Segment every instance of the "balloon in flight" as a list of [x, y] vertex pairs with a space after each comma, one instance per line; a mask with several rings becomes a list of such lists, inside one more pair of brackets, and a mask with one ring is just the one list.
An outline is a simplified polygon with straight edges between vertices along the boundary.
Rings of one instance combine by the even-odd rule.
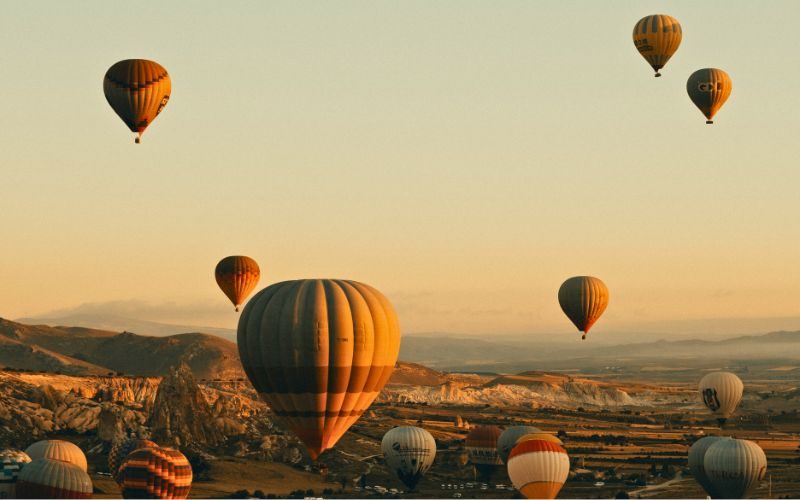
[[559, 303], [564, 313], [583, 334], [582, 338], [585, 339], [590, 329], [603, 313], [607, 307], [609, 298], [609, 292], [607, 287], [600, 279], [589, 276], [576, 276], [568, 279], [562, 284], [558, 292]]
[[492, 475], [503, 463], [498, 455], [497, 448], [497, 443], [502, 431], [499, 427], [491, 425], [474, 427], [468, 434], [465, 441], [465, 447], [467, 451], [471, 462], [480, 476], [485, 481], [490, 479]]
[[726, 420], [733, 414], [742, 398], [744, 387], [741, 379], [733, 373], [720, 371], [709, 373], [702, 378], [699, 384], [699, 390], [704, 404], [716, 417], [721, 426], [724, 425]]
[[659, 70], [663, 68], [679, 47], [682, 39], [682, 27], [674, 17], [658, 14], [644, 17], [636, 23], [633, 32], [633, 41], [636, 48], [642, 56], [651, 66], [655, 72], [655, 77], [661, 77]]
[[510, 453], [519, 438], [525, 435], [537, 432], [541, 432], [541, 430], [532, 426], [511, 426], [504, 430], [498, 439], [497, 444], [497, 450], [498, 456], [503, 463], [506, 464]]
[[767, 458], [762, 448], [752, 441], [736, 439], [722, 439], [712, 444], [705, 453], [704, 462], [704, 471], [713, 487], [717, 498], [746, 498], [751, 491], [765, 478], [767, 466]]
[[691, 473], [697, 482], [701, 485], [708, 495], [715, 499], [718, 496], [711, 482], [705, 472], [704, 461], [706, 453], [710, 446], [723, 439], [732, 439], [728, 437], [718, 436], [706, 436], [693, 443], [688, 452], [688, 466]]
[[276, 283], [258, 292], [245, 306], [238, 324], [238, 349], [244, 370], [259, 394], [270, 406], [277, 419], [295, 432], [314, 459], [324, 450], [330, 448], [369, 407], [392, 374], [399, 353], [400, 339], [399, 323], [393, 307], [387, 298], [373, 287], [355, 281], [323, 279], [308, 279]]
[[260, 268], [255, 260], [246, 256], [228, 256], [219, 261], [215, 269], [215, 278], [217, 283], [220, 288], [235, 306], [235, 311], [239, 312], [239, 307], [249, 295], [258, 283], [260, 276]]
[[557, 496], [568, 476], [570, 467], [569, 457], [563, 447], [550, 441], [536, 440], [527, 440], [520, 443], [513, 448], [508, 459], [508, 474], [514, 487], [526, 498], [538, 498], [553, 499]]
[[163, 110], [169, 100], [171, 92], [171, 79], [165, 68], [153, 61], [142, 59], [129, 59], [117, 62], [109, 68], [104, 77], [103, 88], [107, 102], [132, 132], [137, 133], [135, 142], [139, 143], [143, 132]]
[[436, 444], [432, 435], [427, 431], [419, 427], [405, 426], [392, 429], [385, 434], [382, 440], [381, 447], [387, 467], [396, 474], [401, 481], [413, 492], [418, 482], [432, 465], [436, 454]]
[[707, 118], [706, 124], [712, 124], [714, 116], [728, 99], [732, 90], [732, 81], [727, 73], [721, 69], [711, 68], [705, 68], [696, 71], [687, 79], [687, 93], [692, 101]]

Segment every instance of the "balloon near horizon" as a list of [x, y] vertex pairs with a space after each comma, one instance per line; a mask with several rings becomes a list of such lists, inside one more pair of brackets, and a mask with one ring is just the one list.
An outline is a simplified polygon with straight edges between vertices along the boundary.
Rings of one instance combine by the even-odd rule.
[[270, 406], [276, 419], [294, 432], [305, 445], [312, 458], [316, 459], [322, 451], [332, 447], [369, 407], [391, 376], [398, 358], [400, 343], [400, 326], [393, 306], [385, 296], [373, 287], [355, 281], [331, 279], [305, 279], [276, 283], [258, 292], [246, 305], [239, 320], [237, 335], [239, 354], [246, 374], [263, 400]]
[[218, 285], [223, 292], [235, 306], [235, 311], [239, 312], [239, 307], [246, 299], [257, 285], [260, 278], [260, 270], [259, 266], [255, 260], [246, 256], [228, 256], [219, 261], [215, 269], [215, 279]]
[[609, 299], [609, 292], [607, 287], [600, 279], [590, 276], [578, 276], [567, 279], [558, 290], [558, 300], [562, 310], [578, 329], [583, 332], [582, 339], [586, 338], [587, 333], [607, 308]]

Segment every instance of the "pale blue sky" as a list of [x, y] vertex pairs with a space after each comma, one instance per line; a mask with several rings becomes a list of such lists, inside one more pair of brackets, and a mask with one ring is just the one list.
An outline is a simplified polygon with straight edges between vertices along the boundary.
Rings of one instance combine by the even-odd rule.
[[[6, 243], [0, 247], [0, 315], [13, 318], [95, 302], [134, 300], [176, 304], [176, 322], [193, 318], [216, 327], [237, 324], [211, 274], [218, 259], [228, 254], [250, 254], [262, 264], [263, 283], [302, 277], [340, 277], [367, 281], [396, 302], [405, 331], [572, 332], [555, 295], [562, 280], [576, 274], [596, 274], [611, 287], [611, 305], [595, 332], [631, 331], [671, 319], [800, 317], [800, 236], [797, 153], [798, 69], [793, 21], [800, 15], [800, 3], [791, 1], [588, 2], [584, 1], [136, 2], [4, 2], [0, 26], [0, 128], [0, 211]], [[102, 77], [109, 65], [124, 58], [150, 58], [166, 66], [173, 80], [173, 97], [138, 145], [102, 97]], [[630, 33], [636, 20], [653, 13], [667, 13], [682, 22], [683, 43], [658, 80], [633, 46]], [[692, 71], [709, 66], [725, 69], [733, 79], [733, 95], [709, 128], [686, 96], [685, 80]]]

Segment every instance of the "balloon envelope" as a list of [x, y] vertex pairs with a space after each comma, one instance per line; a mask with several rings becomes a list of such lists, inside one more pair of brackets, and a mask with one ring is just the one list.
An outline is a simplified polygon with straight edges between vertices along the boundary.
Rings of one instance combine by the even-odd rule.
[[733, 414], [742, 398], [744, 386], [739, 377], [732, 373], [728, 372], [711, 372], [704, 376], [699, 383], [699, 391], [705, 405], [717, 418], [721, 426]]
[[257, 293], [246, 305], [239, 320], [237, 340], [241, 361], [247, 375], [260, 395], [270, 406], [275, 416], [292, 429], [305, 444], [313, 459], [333, 445], [370, 406], [393, 372], [399, 351], [401, 330], [392, 304], [376, 289], [359, 282], [342, 280], [311, 279], [276, 283]]
[[159, 446], [154, 442], [146, 439], [132, 438], [126, 438], [114, 442], [109, 453], [108, 460], [109, 471], [118, 483], [120, 482], [118, 475], [119, 468], [128, 455], [135, 450], [142, 448], [158, 448]]
[[511, 451], [516, 444], [517, 440], [524, 435], [537, 432], [542, 432], [538, 428], [531, 426], [511, 426], [504, 430], [498, 439], [497, 444], [497, 452], [500, 459], [505, 465]]
[[751, 441], [735, 439], [722, 439], [712, 444], [705, 453], [704, 462], [705, 472], [718, 498], [743, 498], [757, 486], [759, 482], [765, 478], [767, 465], [766, 455], [758, 445]]
[[682, 28], [676, 19], [667, 15], [656, 14], [644, 17], [635, 26], [633, 32], [633, 41], [635, 46], [644, 59], [648, 62], [655, 71], [655, 76], [660, 76], [659, 71], [667, 62], [677, 50], [682, 40]]
[[717, 436], [706, 436], [693, 443], [688, 452], [688, 466], [696, 481], [701, 485], [708, 495], [714, 498], [717, 496], [712, 484], [705, 472], [704, 463], [705, 455], [709, 447], [718, 441], [724, 439], [731, 439], [727, 437]]
[[43, 440], [35, 443], [28, 447], [24, 452], [33, 460], [44, 458], [52, 459], [74, 464], [84, 471], [87, 471], [88, 467], [86, 456], [78, 446], [70, 442], [61, 440]]
[[609, 297], [608, 287], [599, 279], [589, 276], [578, 276], [567, 279], [561, 286], [558, 293], [558, 299], [562, 310], [579, 330], [584, 333], [583, 337], [585, 340], [586, 334], [607, 308]]
[[17, 498], [75, 499], [92, 498], [93, 484], [88, 474], [78, 466], [64, 461], [47, 458], [38, 458], [25, 465], [19, 474], [17, 482]]
[[539, 440], [528, 440], [520, 443], [514, 447], [509, 456], [508, 463], [508, 473], [514, 487], [527, 498], [555, 498], [562, 487], [568, 476], [570, 467], [568, 454], [562, 447], [552, 442]]
[[215, 278], [218, 285], [235, 306], [237, 312], [238, 308], [252, 291], [258, 283], [260, 276], [260, 268], [255, 260], [246, 256], [229, 256], [222, 259], [217, 265], [215, 269]]
[[559, 438], [552, 434], [544, 432], [536, 432], [534, 433], [526, 434], [522, 436], [516, 441], [515, 445], [520, 443], [524, 441], [533, 440], [539, 440], [546, 441], [563, 446], [563, 442]]
[[130, 453], [123, 462], [118, 472], [120, 488], [123, 498], [139, 498], [180, 499], [188, 497], [191, 488], [193, 475], [191, 466], [187, 459], [180, 451], [169, 448], [141, 448]]
[[417, 483], [432, 465], [436, 454], [436, 442], [430, 433], [423, 429], [418, 427], [403, 426], [394, 428], [386, 433], [382, 440], [381, 447], [387, 467], [396, 474], [399, 478], [409, 489], [413, 491]]
[[31, 458], [23, 451], [11, 448], [0, 450], [0, 498], [15, 498], [16, 492], [16, 483], [20, 471], [27, 463], [31, 462]]
[[730, 96], [732, 89], [732, 81], [727, 73], [721, 69], [711, 68], [705, 68], [696, 71], [687, 79], [687, 92], [691, 100], [706, 117], [708, 125], [713, 123], [713, 118]]
[[171, 79], [166, 70], [156, 62], [143, 59], [130, 59], [117, 62], [109, 68], [104, 77], [103, 87], [106, 100], [115, 112], [132, 131], [138, 134], [136, 142], [145, 130], [165, 107], [170, 97], [171, 91]]

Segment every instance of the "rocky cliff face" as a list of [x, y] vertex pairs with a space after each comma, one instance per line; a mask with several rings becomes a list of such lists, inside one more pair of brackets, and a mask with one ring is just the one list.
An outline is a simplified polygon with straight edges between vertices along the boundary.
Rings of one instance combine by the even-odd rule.
[[152, 432], [152, 439], [159, 443], [182, 447], [190, 446], [203, 448], [219, 446], [225, 438], [224, 430], [236, 431], [234, 423], [223, 421], [218, 423], [204, 394], [198, 386], [190, 368], [184, 362], [164, 376], [158, 388], [149, 421]]

